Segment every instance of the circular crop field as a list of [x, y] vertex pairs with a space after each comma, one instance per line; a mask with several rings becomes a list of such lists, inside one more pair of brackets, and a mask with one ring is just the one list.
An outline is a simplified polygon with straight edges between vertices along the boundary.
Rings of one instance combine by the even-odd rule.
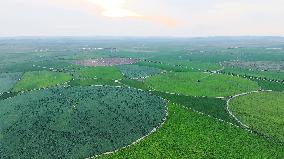
[[84, 158], [116, 150], [132, 143], [148, 134], [162, 123], [166, 115], [165, 101], [158, 97], [139, 90], [129, 88], [105, 87], [71, 87], [69, 88], [55, 88], [21, 94], [12, 98], [0, 101], [0, 158]]
[[284, 142], [284, 92], [260, 92], [256, 93], [253, 93], [242, 96], [238, 96], [230, 101], [229, 106], [235, 116], [244, 124], [256, 131], [261, 132], [266, 135], [270, 136]]
[[175, 93], [186, 95], [197, 96], [222, 97], [229, 96], [244, 92], [260, 89], [257, 83], [243, 78], [235, 77], [227, 75], [217, 74], [213, 74], [197, 72], [186, 72], [184, 73], [168, 73], [166, 74], [153, 76], [147, 79], [146, 79], [145, 83], [150, 87], [159, 91]]

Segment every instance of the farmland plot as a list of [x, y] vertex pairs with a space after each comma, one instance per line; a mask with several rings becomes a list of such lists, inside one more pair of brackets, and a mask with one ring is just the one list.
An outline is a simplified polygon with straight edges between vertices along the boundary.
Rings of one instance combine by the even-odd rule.
[[137, 62], [140, 60], [129, 58], [99, 58], [101, 59], [85, 60], [80, 60], [75, 62], [75, 64], [85, 66], [91, 66], [95, 67], [100, 66], [113, 66], [117, 65], [132, 64]]
[[0, 101], [0, 158], [84, 158], [115, 150], [128, 145], [148, 134], [162, 123], [166, 115], [165, 101], [158, 97], [139, 90], [122, 87], [121, 88], [113, 87], [71, 87], [69, 88], [55, 88], [29, 92], [7, 99]]
[[164, 57], [150, 59], [152, 60], [161, 62], [161, 63], [170, 65], [183, 67], [195, 70], [201, 69], [199, 70], [208, 70], [213, 71], [222, 69], [223, 68], [219, 65], [215, 63], [204, 62], [198, 61], [191, 61], [182, 59], [176, 60], [178, 59], [172, 59], [175, 57], [171, 57], [163, 56]]
[[121, 82], [119, 83], [121, 83], [126, 86], [135, 88], [145, 90], [147, 91], [151, 89], [142, 81], [140, 81], [132, 79], [123, 79], [119, 81]]
[[59, 84], [61, 84], [70, 80], [71, 80], [71, 76], [69, 74], [57, 72], [45, 71], [37, 71], [33, 72], [29, 72], [25, 73], [19, 82], [14, 86], [13, 90], [14, 92], [30, 90], [34, 89], [45, 88]]
[[223, 65], [230, 67], [235, 67], [243, 69], [251, 69], [260, 71], [262, 70], [271, 71], [280, 72], [284, 72], [284, 61], [225, 61], [227, 62], [223, 62]]
[[72, 69], [78, 67], [77, 65], [73, 65], [67, 61], [55, 60], [45, 60], [41, 61], [32, 61], [15, 63], [11, 63], [3, 65], [1, 65], [0, 70], [0, 72], [26, 72], [37, 71], [41, 71], [55, 69], [59, 70], [68, 69]]
[[226, 102], [224, 99], [220, 99], [211, 97], [197, 97], [181, 95], [165, 93], [157, 91], [152, 91], [152, 94], [163, 97], [163, 98], [168, 100], [173, 103], [181, 105], [185, 107], [204, 114], [204, 115], [208, 115], [214, 118], [216, 118], [222, 120], [226, 122], [232, 123], [237, 125], [238, 124], [235, 119], [231, 117], [229, 113], [226, 110]]
[[245, 124], [252, 129], [265, 134], [281, 141], [284, 142], [284, 92], [261, 92], [259, 93], [254, 93], [243, 96], [238, 97], [233, 99], [230, 103], [230, 108], [235, 115]]
[[229, 68], [225, 68], [222, 72], [228, 74], [233, 74], [245, 76], [249, 76], [259, 78], [267, 79], [284, 80], [284, 72], [267, 71], [250, 70], [248, 69], [233, 68], [227, 67]]
[[22, 73], [4, 73], [0, 74], [0, 94], [4, 92], [9, 91], [20, 78], [22, 75]]
[[125, 77], [133, 79], [134, 78], [138, 79], [139, 78], [143, 78], [151, 76], [162, 72], [163, 71], [157, 68], [149, 67], [145, 66], [131, 65], [120, 65], [122, 66], [118, 66], [118, 69], [122, 72]]
[[265, 80], [261, 80], [253, 79], [253, 81], [257, 82], [260, 87], [264, 90], [268, 90], [279, 91], [284, 91], [284, 83], [282, 82], [276, 82]]
[[85, 86], [100, 85], [118, 86], [122, 85], [121, 84], [117, 82], [115, 81], [117, 80], [101, 79], [73, 79], [75, 80], [71, 80], [69, 83], [70, 86]]
[[198, 96], [221, 97], [229, 96], [244, 92], [247, 92], [260, 89], [256, 82], [255, 82], [242, 78], [218, 74], [201, 73], [195, 72], [188, 72], [186, 73], [169, 73], [161, 75], [157, 75], [146, 79], [145, 82], [148, 86], [157, 90], [165, 92], [177, 93], [185, 95]]
[[141, 61], [137, 63], [137, 65], [142, 66], [152, 67], [157, 68], [163, 70], [169, 71], [180, 72], [186, 72], [193, 71], [192, 69], [181, 66], [177, 66], [163, 63], [157, 62]]
[[277, 158], [284, 158], [284, 149], [282, 146], [272, 143], [261, 137], [229, 124], [198, 114], [190, 110], [181, 107], [178, 105], [169, 104], [169, 116], [163, 127], [149, 137], [137, 144], [117, 152], [116, 154], [102, 156], [101, 158], [117, 159], [132, 158], [149, 158], [178, 159], [201, 158]]
[[74, 76], [75, 78], [84, 79], [92, 78], [103, 79], [112, 80], [117, 79], [121, 79], [123, 77], [120, 71], [115, 67], [105, 67], [101, 66], [103, 67], [83, 67], [76, 71], [75, 72]]

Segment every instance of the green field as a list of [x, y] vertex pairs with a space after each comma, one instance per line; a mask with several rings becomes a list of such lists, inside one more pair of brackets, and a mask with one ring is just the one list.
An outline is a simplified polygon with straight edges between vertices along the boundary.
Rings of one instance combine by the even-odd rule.
[[192, 73], [169, 73], [161, 75], [154, 76], [150, 78], [146, 79], [145, 83], [150, 87], [155, 89], [159, 91], [177, 93], [185, 95], [197, 96], [220, 97], [229, 96], [244, 92], [247, 92], [260, 89], [256, 82], [250, 81], [246, 79], [224, 75], [217, 74], [201, 73], [196, 73], [190, 72]]
[[137, 78], [135, 79], [143, 78], [157, 74], [162, 72], [163, 71], [157, 68], [144, 66], [134, 65], [120, 65], [122, 66], [117, 66], [118, 68], [126, 78], [131, 78], [129, 79]]
[[271, 143], [263, 138], [236, 127], [196, 113], [192, 111], [179, 106], [170, 104], [169, 107], [169, 117], [165, 124], [156, 132], [139, 143], [135, 145], [108, 156], [103, 156], [100, 158], [117, 158], [121, 159], [128, 158], [164, 158], [168, 159], [177, 158], [243, 158], [284, 158], [284, 149], [282, 146]]
[[185, 60], [181, 58], [182, 59], [174, 59], [174, 57], [170, 56], [171, 57], [166, 56], [162, 56], [160, 57], [156, 57], [149, 60], [152, 60], [157, 61], [162, 63], [163, 64], [167, 64], [169, 65], [183, 67], [194, 70], [202, 70], [202, 71], [206, 70], [213, 71], [222, 69], [222, 68], [219, 64], [215, 63], [204, 62], [200, 61], [193, 61]]
[[275, 82], [264, 80], [258, 80], [254, 79], [253, 81], [257, 82], [260, 87], [265, 90], [281, 91], [284, 91], [284, 83], [280, 82]]
[[135, 64], [138, 64], [136, 65], [143, 66], [152, 67], [157, 68], [163, 70], [169, 71], [180, 72], [184, 72], [195, 71], [193, 70], [192, 69], [180, 66], [177, 66], [168, 64], [158, 63], [146, 61], [141, 61]]
[[73, 79], [75, 80], [71, 80], [69, 83], [69, 85], [74, 86], [85, 86], [100, 85], [118, 86], [122, 85], [121, 84], [117, 82], [114, 81], [116, 80], [102, 79]]
[[235, 115], [245, 124], [254, 130], [261, 132], [266, 135], [274, 138], [284, 142], [284, 92], [262, 92], [260, 93], [254, 93], [247, 95], [238, 97], [232, 100], [230, 104], [230, 108]]
[[[183, 95], [171, 94], [152, 90], [151, 93], [161, 97], [167, 100], [172, 103], [178, 104], [198, 112], [203, 113], [224, 121], [236, 124], [238, 124], [235, 119], [232, 118], [225, 108], [226, 106], [226, 100], [224, 99], [220, 99], [212, 97], [196, 97]], [[149, 88], [144, 84], [146, 83], [139, 81], [126, 79], [128, 80], [121, 80], [120, 82], [125, 85], [127, 86], [136, 88], [144, 90], [149, 90]]]
[[230, 74], [242, 75], [245, 76], [249, 76], [261, 78], [267, 79], [284, 80], [284, 72], [280, 72], [266, 71], [260, 71], [244, 69], [236, 68], [226, 68], [222, 71], [225, 73]]
[[67, 60], [62, 61], [62, 60], [47, 59], [42, 61], [38, 60], [26, 61], [14, 63], [9, 63], [1, 66], [0, 68], [0, 72], [14, 72], [12, 73], [19, 72], [24, 72], [39, 71], [50, 70], [50, 68], [55, 69], [61, 70], [66, 69], [72, 69], [78, 67], [74, 65], [73, 65]]
[[17, 82], [13, 89], [14, 92], [29, 90], [42, 88], [46, 88], [52, 86], [56, 86], [57, 84], [61, 84], [70, 80], [71, 80], [71, 76], [65, 73], [56, 72], [46, 71], [38, 71], [34, 72], [28, 72], [24, 74], [19, 82]]
[[128, 145], [151, 132], [156, 127], [162, 123], [166, 115], [166, 103], [161, 98], [136, 89], [109, 87], [71, 87], [69, 88], [53, 88], [21, 94], [11, 98], [0, 101], [0, 156], [6, 158], [84, 158], [103, 153], [115, 150]]
[[226, 105], [226, 101], [224, 99], [220, 99], [211, 97], [197, 97], [181, 95], [171, 94], [161, 92], [157, 91], [151, 91], [151, 93], [164, 98], [173, 103], [181, 105], [185, 107], [201, 113], [204, 113], [205, 115], [209, 115], [215, 118], [220, 119], [226, 122], [233, 123], [237, 125], [238, 124], [230, 115], [225, 109]]
[[[201, 37], [197, 38], [157, 37], [21, 37], [0, 38], [0, 159], [82, 159], [104, 154], [101, 158], [142, 159], [170, 159], [221, 158], [284, 159], [284, 130], [283, 126], [284, 98], [284, 37], [250, 37]], [[244, 95], [248, 92], [254, 91], [270, 90], [274, 92], [263, 92]], [[122, 65], [123, 60], [129, 60], [138, 63]], [[104, 155], [111, 151], [116, 153]], [[102, 64], [108, 66], [96, 66]]]
[[140, 81], [132, 79], [123, 79], [119, 81], [121, 82], [119, 83], [121, 83], [126, 86], [129, 87], [131, 87], [139, 89], [145, 90], [147, 91], [151, 89], [142, 81]]
[[119, 70], [115, 67], [83, 67], [76, 71], [75, 74], [75, 78], [91, 78], [106, 79], [110, 80], [117, 79], [121, 79], [123, 77]]

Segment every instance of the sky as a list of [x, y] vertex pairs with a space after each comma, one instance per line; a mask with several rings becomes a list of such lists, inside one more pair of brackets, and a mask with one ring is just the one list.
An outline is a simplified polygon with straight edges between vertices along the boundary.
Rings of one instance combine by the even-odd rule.
[[186, 37], [207, 36], [284, 36], [284, 0], [0, 0], [0, 36], [178, 36]]

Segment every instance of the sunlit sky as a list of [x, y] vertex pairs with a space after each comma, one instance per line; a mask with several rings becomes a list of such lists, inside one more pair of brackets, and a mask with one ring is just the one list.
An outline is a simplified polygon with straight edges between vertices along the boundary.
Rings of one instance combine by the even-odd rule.
[[196, 36], [228, 36], [257, 35], [261, 36], [266, 35], [284, 36], [284, 0], [0, 0], [0, 36], [187, 36], [191, 37]]

